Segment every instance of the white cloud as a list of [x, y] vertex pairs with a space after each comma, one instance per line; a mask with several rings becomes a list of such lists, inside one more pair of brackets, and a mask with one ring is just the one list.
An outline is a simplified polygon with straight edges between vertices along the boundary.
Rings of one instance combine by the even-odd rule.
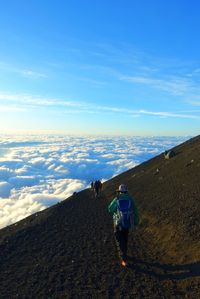
[[[128, 115], [131, 117], [139, 117], [142, 115], [146, 115], [158, 117], [176, 118], [195, 119], [199, 119], [199, 111], [193, 111], [191, 115], [191, 113], [185, 114], [181, 112], [165, 111], [149, 111], [145, 109], [137, 109], [137, 110], [111, 106], [97, 105], [85, 102], [74, 101], [69, 99], [63, 100], [56, 98], [48, 98], [37, 96], [28, 95], [22, 94], [9, 94], [0, 92], [0, 103], [3, 103], [0, 107], [0, 111], [7, 111], [24, 112], [30, 109], [34, 110], [40, 107], [57, 108], [62, 108], [59, 113], [72, 114], [81, 114], [79, 113], [90, 114], [121, 114]], [[150, 84], [153, 80], [155, 85], [157, 82], [157, 87], [160, 85], [162, 89], [166, 86], [172, 85], [176, 85], [174, 89], [178, 90], [178, 88], [184, 92], [184, 83], [178, 87], [178, 80], [172, 83], [168, 82], [164, 84], [162, 80], [156, 80], [148, 78], [128, 77], [124, 77], [123, 81], [124, 80], [128, 80], [141, 83]], [[193, 105], [199, 105], [199, 100], [191, 100], [187, 102]]]
[[43, 206], [39, 203], [28, 198], [23, 200], [20, 199], [16, 200], [8, 199], [0, 200], [0, 208], [1, 206], [0, 215], [0, 227], [3, 227], [16, 222], [36, 212], [40, 211], [46, 207], [44, 206]]
[[47, 74], [38, 71], [32, 70], [34, 69], [26, 68], [26, 69], [13, 66], [12, 66], [9, 64], [2, 62], [0, 62], [0, 69], [7, 72], [19, 74], [19, 75], [27, 78], [34, 79], [47, 78]]
[[34, 71], [30, 69], [23, 69], [18, 71], [21, 75], [25, 77], [34, 79], [45, 78], [47, 77], [47, 75], [43, 73]]
[[99, 179], [106, 180], [146, 160], [184, 140], [184, 138], [138, 137], [75, 137], [45, 135], [35, 136], [10, 136], [2, 135], [0, 139], [0, 150], [1, 154], [0, 163], [0, 228], [8, 225], [44, 208], [63, 200], [72, 194], [87, 187], [92, 180]]
[[68, 99], [62, 100], [58, 98], [47, 98], [39, 96], [34, 96], [27, 94], [15, 94], [0, 92], [0, 101], [7, 102], [16, 103], [19, 105], [21, 104], [39, 106], [57, 106], [57, 105], [65, 107], [76, 107], [87, 108], [86, 104], [77, 101], [67, 100]]
[[177, 113], [169, 112], [156, 112], [144, 110], [140, 110], [138, 113], [149, 115], [157, 116], [162, 117], [166, 117], [181, 118], [196, 119], [200, 119], [200, 116], [188, 114]]
[[0, 106], [0, 112], [26, 112], [27, 110], [26, 108], [13, 106], [7, 106], [4, 105]]
[[132, 83], [136, 83], [150, 86], [151, 87], [165, 91], [173, 95], [179, 95], [177, 96], [183, 95], [190, 90], [190, 91], [194, 89], [194, 85], [189, 79], [185, 78], [177, 77], [173, 78], [159, 79], [151, 77], [137, 76], [122, 76], [121, 75], [120, 80], [125, 81]]

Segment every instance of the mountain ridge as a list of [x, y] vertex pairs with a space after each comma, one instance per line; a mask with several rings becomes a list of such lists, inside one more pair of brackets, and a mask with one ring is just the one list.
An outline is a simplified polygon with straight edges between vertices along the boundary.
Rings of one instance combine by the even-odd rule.
[[[200, 294], [200, 223], [199, 219], [200, 207], [200, 187], [198, 186], [200, 178], [200, 135], [172, 148], [176, 155], [169, 160], [164, 159], [163, 153], [103, 183], [103, 191], [101, 196], [98, 200], [94, 199], [93, 193], [88, 189], [79, 192], [58, 204], [28, 217], [15, 224], [0, 230], [0, 290], [1, 298], [133, 298], [194, 298], [198, 298]], [[129, 257], [129, 265], [128, 269], [122, 269], [119, 265], [112, 228], [112, 218], [107, 211], [107, 205], [115, 195], [115, 190], [121, 182], [127, 184], [130, 194], [134, 197], [139, 208], [140, 219], [140, 225], [130, 236], [128, 253]]]

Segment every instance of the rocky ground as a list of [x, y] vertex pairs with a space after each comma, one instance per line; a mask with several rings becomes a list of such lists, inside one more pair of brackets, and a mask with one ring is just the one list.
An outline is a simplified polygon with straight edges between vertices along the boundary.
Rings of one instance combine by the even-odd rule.
[[[101, 198], [95, 199], [91, 190], [85, 190], [74, 195], [61, 203], [25, 219], [0, 231], [0, 298], [38, 298], [153, 298], [200, 298], [200, 186], [200, 138], [199, 136], [173, 149], [177, 156], [166, 160], [162, 154], [104, 183]], [[129, 264], [128, 268], [122, 268], [119, 263], [112, 228], [112, 219], [107, 210], [107, 205], [115, 195], [115, 190], [121, 182], [127, 184], [131, 194], [136, 200], [140, 214], [140, 226], [130, 234], [129, 247]]]

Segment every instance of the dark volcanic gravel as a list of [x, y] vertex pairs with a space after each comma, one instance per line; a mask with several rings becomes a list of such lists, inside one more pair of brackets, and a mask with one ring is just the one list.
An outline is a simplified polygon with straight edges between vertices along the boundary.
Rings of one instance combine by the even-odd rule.
[[[200, 147], [200, 137], [198, 136], [174, 148], [176, 156], [166, 161], [162, 154], [110, 180], [103, 184], [103, 191], [99, 199], [94, 199], [92, 190], [85, 190], [74, 195], [61, 203], [25, 219], [0, 231], [0, 299], [21, 298], [31, 298], [35, 299], [44, 298], [138, 298], [192, 298], [196, 299], [200, 298]], [[130, 234], [129, 247], [129, 266], [123, 269], [119, 264], [112, 229], [112, 218], [107, 212], [107, 205], [115, 194], [114, 190], [122, 183], [127, 184], [131, 195], [135, 197], [140, 213], [140, 226]]]

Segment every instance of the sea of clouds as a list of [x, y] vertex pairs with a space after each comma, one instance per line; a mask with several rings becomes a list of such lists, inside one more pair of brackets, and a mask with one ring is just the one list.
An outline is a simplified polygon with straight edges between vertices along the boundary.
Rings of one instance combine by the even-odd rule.
[[98, 179], [104, 181], [131, 168], [188, 139], [188, 137], [91, 137], [63, 136], [43, 135], [37, 136], [33, 135], [29, 136], [16, 136], [0, 135], [0, 228], [16, 222], [29, 215], [42, 210], [45, 208], [65, 199], [74, 193], [88, 187], [91, 181]]

